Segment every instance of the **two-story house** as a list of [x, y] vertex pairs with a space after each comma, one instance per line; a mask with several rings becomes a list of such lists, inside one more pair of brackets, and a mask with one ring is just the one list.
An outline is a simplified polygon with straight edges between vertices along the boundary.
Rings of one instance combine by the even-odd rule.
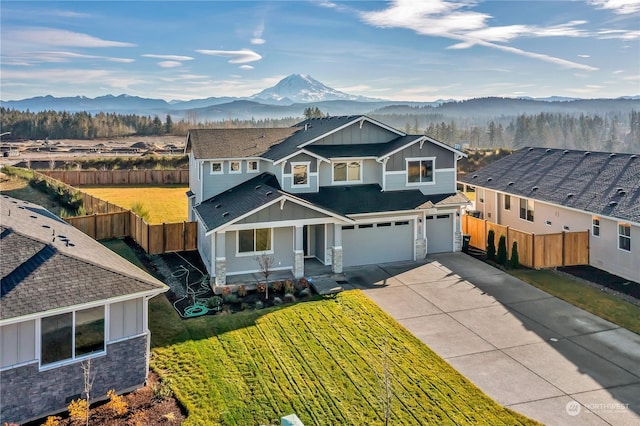
[[289, 128], [199, 129], [188, 132], [185, 150], [190, 156], [189, 219], [198, 222], [198, 250], [216, 285], [226, 285], [226, 276], [260, 271], [256, 258], [264, 253], [272, 255], [274, 260], [273, 270], [291, 270], [295, 277], [303, 277], [305, 258], [314, 258], [337, 273], [347, 266], [424, 259], [427, 253], [449, 252], [461, 249], [460, 208], [468, 204], [466, 197], [456, 191], [456, 163], [464, 153], [423, 135], [410, 135], [365, 116], [341, 116], [309, 119]]

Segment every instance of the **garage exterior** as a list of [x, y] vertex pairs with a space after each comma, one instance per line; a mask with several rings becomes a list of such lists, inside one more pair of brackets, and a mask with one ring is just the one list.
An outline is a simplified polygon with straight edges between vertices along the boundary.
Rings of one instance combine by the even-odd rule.
[[414, 220], [392, 220], [385, 221], [347, 226], [342, 227], [343, 249], [343, 266], [352, 266], [400, 261], [414, 260]]
[[440, 215], [426, 215], [425, 219], [426, 227], [426, 233], [428, 248], [428, 253], [434, 253], [449, 252], [453, 251], [453, 235], [454, 229], [453, 214], [442, 214]]

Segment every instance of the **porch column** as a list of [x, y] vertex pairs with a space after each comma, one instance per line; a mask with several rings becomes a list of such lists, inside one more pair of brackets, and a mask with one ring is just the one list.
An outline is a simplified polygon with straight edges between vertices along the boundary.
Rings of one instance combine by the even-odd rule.
[[338, 224], [334, 224], [334, 244], [332, 247], [332, 272], [337, 273], [343, 273], [343, 262], [342, 239], [342, 225]]
[[293, 274], [295, 278], [300, 278], [304, 276], [304, 260], [303, 237], [303, 225], [295, 225], [294, 244], [294, 259]]
[[216, 286], [222, 286], [226, 285], [226, 258], [225, 254], [226, 236], [226, 232], [222, 231], [215, 234], [215, 282]]
[[425, 211], [422, 211], [422, 217], [418, 220], [421, 220], [421, 225], [422, 225], [416, 235], [415, 244], [415, 250], [416, 260], [422, 260], [426, 258], [427, 250], [426, 228], [427, 224], [426, 219], [426, 215]]

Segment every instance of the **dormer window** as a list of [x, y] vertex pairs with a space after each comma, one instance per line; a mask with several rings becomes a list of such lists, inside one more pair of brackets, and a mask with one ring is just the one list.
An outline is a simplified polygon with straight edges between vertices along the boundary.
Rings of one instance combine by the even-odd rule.
[[229, 173], [234, 174], [241, 173], [241, 162], [239, 161], [230, 161], [229, 164]]
[[407, 185], [434, 184], [434, 158], [411, 158], [407, 159]]
[[211, 165], [210, 174], [223, 174], [223, 163], [221, 162], [212, 162]]
[[259, 172], [259, 162], [256, 160], [248, 160], [247, 163], [247, 171], [250, 173], [255, 173]]
[[362, 182], [362, 161], [337, 161], [333, 163], [333, 183], [350, 182], [355, 183]]

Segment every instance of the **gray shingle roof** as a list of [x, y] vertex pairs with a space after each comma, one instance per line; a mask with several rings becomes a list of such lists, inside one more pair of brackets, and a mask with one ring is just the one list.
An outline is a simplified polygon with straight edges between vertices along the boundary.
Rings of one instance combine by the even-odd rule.
[[1, 208], [2, 230], [0, 242], [1, 278], [0, 320], [12, 318], [141, 292], [160, 293], [169, 289], [165, 285], [73, 227], [60, 220], [42, 207], [2, 195], [0, 199]]
[[260, 157], [271, 147], [280, 143], [294, 134], [299, 129], [294, 127], [288, 128], [250, 128], [228, 129], [194, 129], [189, 131], [186, 150], [192, 149], [195, 159]]
[[539, 148], [523, 148], [477, 171], [460, 178], [462, 182], [508, 193], [523, 197], [552, 203], [581, 210], [598, 215], [604, 215], [640, 224], [640, 154], [611, 153]]
[[365, 184], [363, 185], [320, 187], [319, 192], [311, 193], [297, 194], [298, 197], [324, 208], [337, 212], [344, 215], [393, 211], [411, 210], [423, 207], [433, 207], [445, 200], [450, 204], [452, 194], [424, 195], [418, 190], [387, 191], [383, 192], [378, 184]]

